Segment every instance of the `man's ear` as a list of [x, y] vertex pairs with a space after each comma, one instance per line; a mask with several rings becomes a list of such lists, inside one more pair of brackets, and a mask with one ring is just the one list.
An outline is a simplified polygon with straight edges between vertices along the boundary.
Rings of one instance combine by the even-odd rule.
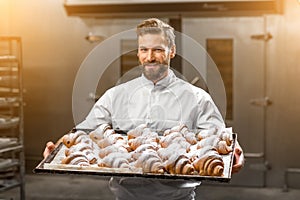
[[173, 45], [170, 50], [170, 58], [174, 58], [176, 54], [176, 47], [177, 46]]

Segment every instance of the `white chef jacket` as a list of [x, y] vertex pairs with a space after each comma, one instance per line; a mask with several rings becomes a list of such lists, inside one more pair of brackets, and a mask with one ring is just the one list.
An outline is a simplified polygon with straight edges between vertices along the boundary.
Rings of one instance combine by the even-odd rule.
[[96, 129], [100, 124], [107, 123], [111, 124], [116, 131], [118, 129], [126, 131], [130, 130], [141, 124], [146, 124], [153, 130], [162, 131], [181, 124], [187, 125], [190, 130], [199, 129], [207, 129], [215, 127], [225, 127], [221, 114], [215, 105], [209, 94], [200, 88], [196, 87], [185, 81], [176, 77], [172, 70], [169, 70], [168, 76], [154, 84], [143, 75], [140, 77], [107, 90], [101, 98], [97, 101], [84, 121], [75, 127], [85, 129]]
[[[153, 130], [159, 132], [181, 124], [187, 125], [190, 130], [201, 129], [207, 129], [215, 127], [224, 128], [225, 126], [221, 115], [208, 93], [175, 76], [172, 70], [168, 70], [168, 76], [154, 84], [143, 75], [130, 81], [114, 87], [106, 91], [104, 95], [97, 101], [84, 121], [75, 127], [79, 129], [94, 129], [104, 123], [112, 124], [113, 129], [117, 129], [127, 131], [132, 129], [141, 124], [146, 124]], [[200, 184], [200, 182], [181, 180], [163, 180], [140, 178], [112, 178], [110, 181], [110, 188], [117, 198], [117, 200], [136, 200], [145, 199], [158, 200], [162, 199], [167, 200], [173, 200], [177, 199], [184, 200], [193, 200], [195, 195], [194, 188]]]

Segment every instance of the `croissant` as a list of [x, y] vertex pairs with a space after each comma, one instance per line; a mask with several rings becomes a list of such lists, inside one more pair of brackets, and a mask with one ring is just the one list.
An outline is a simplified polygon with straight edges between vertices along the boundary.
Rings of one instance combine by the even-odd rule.
[[98, 141], [97, 140], [97, 144], [100, 149], [105, 148], [113, 144], [111, 140], [107, 138], [104, 138], [102, 139]]
[[89, 133], [89, 137], [95, 142], [96, 142], [104, 138], [103, 134], [100, 132], [93, 131]]
[[[113, 135], [116, 135], [115, 131], [112, 129], [106, 129], [104, 133], [103, 134], [104, 138], [107, 138]], [[119, 133], [118, 135], [120, 135]]]
[[87, 134], [83, 131], [76, 131], [75, 133], [71, 133], [64, 135], [62, 140], [64, 145], [68, 147], [69, 148], [73, 145], [78, 143], [83, 139], [87, 139]]
[[165, 166], [166, 170], [170, 173], [173, 174], [179, 174], [190, 175], [194, 174], [195, 170], [194, 166], [191, 163], [188, 157], [184, 155], [176, 154], [174, 154], [166, 161]]
[[215, 135], [222, 141], [226, 141], [227, 146], [231, 146], [233, 139], [232, 130], [231, 132], [230, 128], [220, 128], [222, 129], [212, 128], [214, 129], [204, 130], [203, 130], [198, 133], [197, 134], [197, 140], [201, 141], [201, 140], [209, 137]]
[[142, 136], [152, 140], [153, 141], [159, 143], [159, 139], [160, 141], [158, 133], [156, 132], [151, 131], [149, 128], [145, 128], [143, 131]]
[[140, 137], [137, 137], [133, 139], [128, 140], [128, 144], [131, 148], [132, 150], [136, 150], [137, 148], [143, 144], [151, 144], [155, 146], [159, 145], [158, 144], [156, 138], [152, 138], [143, 136], [138, 136]]
[[113, 152], [104, 157], [98, 164], [99, 167], [119, 168], [130, 168], [129, 160], [131, 157], [131, 155], [129, 153]]
[[223, 174], [224, 168], [224, 163], [221, 156], [218, 153], [215, 148], [211, 147], [207, 147], [202, 150], [204, 151], [198, 151], [198, 157], [193, 161], [193, 165], [195, 169], [199, 172], [200, 175], [205, 176], [220, 176]]
[[88, 160], [90, 164], [92, 164], [96, 163], [97, 159], [96, 155], [95, 155], [93, 150], [95, 150], [89, 144], [81, 142], [82, 143], [79, 143], [70, 147], [70, 148], [65, 150], [65, 155], [68, 156], [72, 154], [77, 152], [81, 152], [84, 153]]
[[155, 151], [158, 149], [158, 146], [150, 143], [151, 144], [143, 144], [139, 146], [139, 147], [135, 149], [135, 153], [140, 153], [149, 149], [151, 149]]
[[183, 125], [177, 125], [179, 126], [175, 126], [170, 129], [166, 129], [163, 134], [163, 136], [166, 136], [174, 132], [181, 132], [182, 128], [187, 126]]
[[176, 126], [171, 129], [169, 129], [164, 132], [164, 136], [166, 136], [174, 132], [180, 132], [185, 139], [191, 144], [193, 145], [197, 143], [197, 141], [196, 134], [194, 132], [190, 131], [186, 125], [182, 124], [177, 126]]
[[166, 135], [167, 135], [174, 132], [179, 132], [183, 133], [188, 130], [187, 126], [184, 124], [180, 124], [180, 125], [172, 127], [171, 129], [167, 129], [164, 133]]
[[221, 154], [225, 155], [231, 152], [232, 151], [232, 147], [227, 145], [227, 142], [220, 139], [221, 138], [217, 135], [214, 135], [207, 137], [203, 139], [197, 143], [198, 148], [201, 148], [205, 146], [212, 146], [216, 148], [219, 154]]
[[131, 152], [133, 159], [137, 160], [141, 154], [145, 151], [150, 150], [157, 151], [159, 149], [157, 145], [151, 144], [143, 144], [139, 146], [135, 149], [135, 150]]
[[173, 143], [171, 144], [166, 148], [159, 148], [157, 151], [158, 154], [163, 161], [165, 161], [169, 159], [174, 153], [184, 154], [188, 151], [179, 144], [177, 143]]
[[171, 132], [171, 133], [165, 136], [160, 139], [160, 143], [161, 147], [165, 148], [169, 146], [173, 141], [175, 138], [179, 137], [183, 137], [181, 133], [177, 132]]
[[95, 142], [104, 138], [104, 133], [107, 129], [111, 129], [111, 126], [108, 124], [103, 124], [101, 125], [97, 128], [89, 133], [90, 138]]
[[120, 139], [116, 141], [113, 145], [117, 147], [117, 148], [124, 149], [128, 152], [131, 152], [132, 150], [130, 146], [128, 145], [127, 141], [122, 139], [123, 140]]
[[202, 130], [197, 133], [196, 132], [196, 137], [198, 141], [200, 141], [205, 138], [209, 137], [213, 135], [216, 135], [217, 131], [217, 129], [215, 128], [210, 128], [212, 129], [208, 129]]
[[[158, 133], [154, 132], [152, 132], [150, 128], [146, 128], [148, 127], [144, 124], [142, 124], [140, 125], [134, 129], [130, 130], [127, 134], [128, 138], [127, 138], [133, 146], [132, 147], [134, 151], [138, 146], [139, 146], [145, 143], [150, 143], [154, 142], [155, 143], [159, 143], [159, 138]], [[132, 140], [135, 139], [137, 140]]]
[[205, 176], [220, 176], [223, 174], [224, 168], [224, 164], [222, 160], [218, 158], [215, 158], [211, 156], [195, 160], [193, 163], [193, 164], [195, 168], [199, 173], [200, 175]]
[[127, 153], [128, 152], [126, 148], [123, 148], [115, 145], [112, 145], [108, 146], [104, 148], [99, 150], [99, 157], [102, 158], [103, 158], [109, 154], [115, 152]]
[[133, 129], [127, 132], [128, 140], [131, 139], [133, 139], [142, 135], [143, 134], [143, 130], [148, 126], [146, 124], [142, 124]]
[[224, 155], [226, 155], [233, 151], [232, 146], [229, 146], [227, 142], [225, 141], [219, 141], [217, 146], [217, 150], [219, 154]]
[[123, 136], [120, 134], [111, 134], [108, 136], [104, 138], [107, 138], [112, 141], [110, 142], [113, 143], [113, 144], [119, 141], [120, 139], [122, 142], [125, 141]]
[[187, 142], [185, 138], [181, 137], [178, 137], [174, 139], [170, 145], [174, 143], [176, 143], [180, 145], [180, 148], [182, 148], [186, 150], [187, 152], [190, 151], [191, 144], [188, 142]]
[[171, 129], [166, 129], [163, 134], [163, 136], [166, 136], [170, 134], [171, 133]]
[[123, 137], [121, 136], [123, 135], [117, 134], [111, 134], [109, 135], [108, 135], [102, 139], [98, 141], [97, 140], [97, 144], [100, 148], [104, 148], [111, 145], [117, 143], [120, 139], [122, 143], [125, 143], [125, 141]]
[[233, 139], [232, 132], [229, 128], [225, 128], [225, 129], [218, 130], [217, 134], [221, 140], [226, 142], [227, 146], [231, 146]]
[[209, 153], [213, 150], [213, 151], [217, 151], [216, 150], [214, 147], [210, 146], [205, 146], [205, 147], [198, 149], [200, 148], [195, 147], [195, 145], [191, 148], [192, 150], [185, 154], [192, 162], [200, 157], [204, 156], [202, 155], [207, 155]]
[[209, 136], [204, 138], [198, 142], [197, 143], [198, 149], [201, 148], [205, 147], [206, 146], [212, 146], [216, 147], [218, 144], [220, 140], [220, 138], [216, 135], [211, 135]]
[[89, 166], [89, 162], [87, 157], [86, 156], [83, 152], [76, 152], [72, 153], [66, 157], [61, 161], [62, 164], [66, 164], [82, 166]]
[[196, 144], [197, 143], [197, 139], [195, 135], [195, 133], [189, 131], [185, 131], [183, 134], [183, 135], [187, 142], [188, 142], [192, 145]]
[[164, 173], [164, 167], [162, 162], [160, 158], [155, 151], [151, 150], [145, 151], [143, 151], [136, 162], [135, 167], [142, 168], [143, 172], [148, 173]]

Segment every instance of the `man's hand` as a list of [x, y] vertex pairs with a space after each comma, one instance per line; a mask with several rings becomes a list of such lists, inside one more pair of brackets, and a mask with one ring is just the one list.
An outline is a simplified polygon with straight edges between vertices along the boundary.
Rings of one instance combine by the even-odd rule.
[[245, 160], [244, 157], [243, 151], [241, 147], [237, 141], [235, 147], [233, 154], [234, 152], [234, 161], [232, 169], [233, 174], [234, 173], [236, 173], [240, 171], [244, 165]]
[[45, 149], [43, 153], [43, 157], [46, 158], [49, 154], [50, 156], [50, 154], [55, 148], [56, 147], [54, 143], [50, 141], [48, 142], [47, 143]]

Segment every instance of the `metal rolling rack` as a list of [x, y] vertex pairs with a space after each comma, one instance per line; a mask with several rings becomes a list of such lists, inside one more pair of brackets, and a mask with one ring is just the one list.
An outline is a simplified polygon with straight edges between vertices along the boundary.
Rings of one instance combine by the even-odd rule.
[[0, 37], [0, 195], [6, 191], [18, 187], [20, 188], [20, 199], [25, 200], [25, 164], [24, 157], [23, 134], [23, 98], [22, 75], [22, 52], [21, 37]]

